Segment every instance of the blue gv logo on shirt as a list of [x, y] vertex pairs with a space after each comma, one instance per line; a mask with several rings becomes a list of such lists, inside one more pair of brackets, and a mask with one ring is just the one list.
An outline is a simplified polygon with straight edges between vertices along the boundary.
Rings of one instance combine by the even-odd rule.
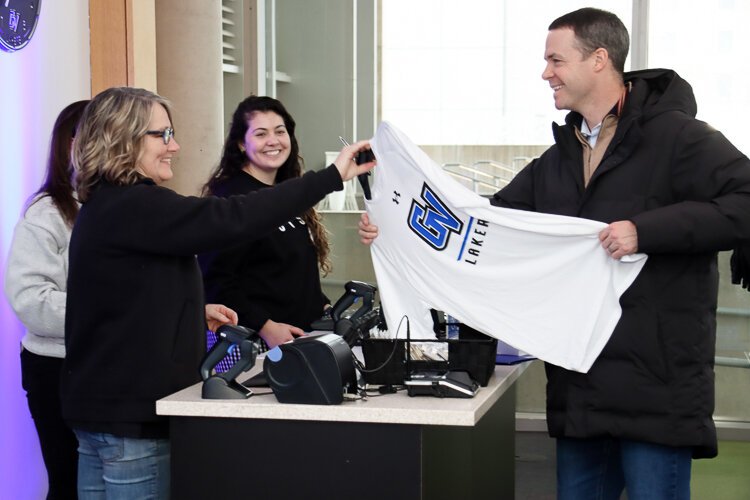
[[421, 198], [422, 204], [417, 199], [412, 200], [408, 221], [409, 228], [431, 247], [440, 251], [446, 249], [451, 232], [460, 234], [463, 224], [438, 197], [425, 182], [422, 187]]

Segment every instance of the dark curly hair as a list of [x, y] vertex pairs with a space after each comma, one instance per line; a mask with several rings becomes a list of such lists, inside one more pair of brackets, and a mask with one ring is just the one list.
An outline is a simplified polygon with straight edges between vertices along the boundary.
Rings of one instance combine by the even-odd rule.
[[[224, 144], [221, 161], [218, 166], [202, 189], [203, 196], [214, 195], [214, 190], [225, 180], [241, 171], [250, 162], [245, 152], [240, 149], [240, 144], [244, 142], [245, 136], [249, 128], [249, 123], [254, 113], [261, 112], [271, 112], [280, 116], [283, 120], [289, 136], [291, 145], [289, 157], [278, 170], [275, 181], [279, 183], [289, 179], [300, 177], [304, 169], [304, 162], [299, 153], [299, 148], [295, 133], [296, 124], [293, 118], [280, 101], [271, 97], [251, 95], [243, 100], [238, 106], [233, 114], [229, 132]], [[302, 216], [310, 231], [316, 250], [321, 271], [326, 275], [331, 272], [332, 266], [329, 258], [330, 248], [327, 232], [321, 221], [318, 213], [314, 208], [310, 208]]]

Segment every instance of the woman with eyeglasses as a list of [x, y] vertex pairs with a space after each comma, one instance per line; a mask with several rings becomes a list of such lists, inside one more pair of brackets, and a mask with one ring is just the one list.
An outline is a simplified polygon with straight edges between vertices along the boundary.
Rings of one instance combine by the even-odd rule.
[[[257, 331], [269, 347], [274, 347], [310, 330], [311, 323], [323, 315], [330, 302], [321, 289], [320, 272], [328, 273], [331, 269], [327, 234], [315, 209], [311, 206], [286, 220], [260, 239], [199, 256], [207, 299], [223, 303], [237, 312], [241, 324]], [[259, 191], [302, 176], [303, 166], [295, 133], [295, 121], [280, 101], [270, 97], [253, 95], [244, 99], [235, 110], [219, 165], [203, 189], [203, 194], [225, 197]], [[225, 360], [228, 368], [234, 360]]]
[[173, 176], [172, 162], [180, 148], [174, 137], [170, 104], [160, 96], [138, 88], [112, 88], [97, 95], [86, 109], [74, 144], [73, 161], [77, 169], [76, 187], [82, 207], [71, 237], [66, 326], [66, 356], [61, 389], [64, 415], [78, 436], [80, 456], [78, 498], [169, 498], [169, 459], [168, 420], [155, 414], [155, 401], [198, 381], [198, 367], [205, 350], [205, 325], [202, 281], [195, 255], [257, 238], [320, 201], [330, 191], [342, 189], [342, 182], [371, 169], [375, 162], [357, 166], [353, 159], [359, 151], [370, 148], [366, 140], [344, 148], [332, 166], [270, 189], [230, 198], [182, 196], [159, 185]]
[[59, 114], [53, 126], [45, 181], [33, 196], [16, 226], [8, 257], [8, 265], [5, 277], [5, 292], [9, 303], [26, 330], [21, 342], [21, 364], [22, 384], [27, 394], [28, 406], [35, 425], [48, 478], [48, 499], [75, 498], [78, 456], [76, 437], [63, 420], [60, 404], [59, 383], [64, 354], [64, 331], [68, 247], [72, 227], [79, 209], [72, 185], [71, 146], [77, 124], [88, 101], [83, 99], [66, 106]]

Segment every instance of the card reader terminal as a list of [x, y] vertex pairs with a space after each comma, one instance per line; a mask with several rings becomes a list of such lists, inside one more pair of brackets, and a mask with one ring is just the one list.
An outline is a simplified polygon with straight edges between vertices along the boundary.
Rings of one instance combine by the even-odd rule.
[[410, 379], [404, 382], [409, 396], [426, 395], [444, 398], [448, 397], [455, 398], [472, 398], [477, 392], [480, 386], [469, 375], [467, 371], [420, 371], [411, 373]]

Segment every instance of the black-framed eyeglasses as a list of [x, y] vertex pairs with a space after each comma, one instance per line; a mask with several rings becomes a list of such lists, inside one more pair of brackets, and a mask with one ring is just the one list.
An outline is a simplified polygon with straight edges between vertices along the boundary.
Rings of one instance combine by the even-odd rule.
[[161, 137], [165, 145], [168, 145], [171, 138], [173, 138], [175, 134], [174, 128], [166, 128], [163, 130], [147, 130], [144, 134], [157, 137]]

